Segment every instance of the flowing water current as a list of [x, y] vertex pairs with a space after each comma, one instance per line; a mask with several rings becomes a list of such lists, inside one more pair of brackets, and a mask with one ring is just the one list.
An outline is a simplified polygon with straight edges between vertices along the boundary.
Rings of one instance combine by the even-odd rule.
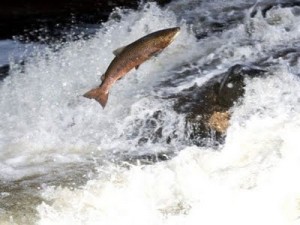
[[[10, 73], [0, 84], [0, 224], [75, 225], [109, 224], [113, 225], [206, 224], [270, 224], [275, 225], [300, 224], [300, 181], [297, 174], [300, 170], [300, 150], [299, 145], [300, 121], [300, 8], [295, 1], [262, 1], [178, 0], [170, 3], [163, 8], [153, 3], [142, 4], [138, 10], [115, 10], [107, 22], [103, 23], [92, 37], [37, 48], [31, 47], [30, 54], [22, 65], [10, 60]], [[164, 97], [191, 87], [196, 83], [200, 86], [206, 81], [236, 64], [250, 65], [259, 64], [266, 72], [265, 76], [246, 80], [244, 97], [231, 108], [230, 125], [224, 142], [218, 147], [193, 145], [185, 135], [185, 115], [177, 112], [173, 109], [174, 100]], [[106, 69], [113, 57], [112, 51], [153, 31], [180, 25], [181, 33], [171, 45], [155, 58], [148, 61], [116, 83], [111, 90], [105, 110], [95, 101], [81, 97], [85, 92], [100, 83], [100, 76]], [[159, 139], [140, 144], [142, 138], [149, 136], [161, 126]], [[184, 78], [177, 79], [176, 75], [192, 69], [193, 73]], [[173, 86], [163, 85], [164, 81], [172, 79]], [[166, 160], [159, 160], [164, 155]]]

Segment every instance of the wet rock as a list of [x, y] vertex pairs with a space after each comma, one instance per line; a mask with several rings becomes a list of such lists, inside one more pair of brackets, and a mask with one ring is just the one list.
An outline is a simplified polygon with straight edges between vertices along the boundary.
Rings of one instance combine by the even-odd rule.
[[[254, 77], [261, 76], [267, 72], [259, 67], [252, 65], [243, 65], [237, 64], [228, 69], [227, 71], [214, 77], [201, 86], [196, 84], [175, 94], [167, 94], [161, 97], [165, 99], [170, 99], [174, 100], [173, 108], [177, 113], [185, 116], [185, 127], [178, 132], [178, 127], [176, 126], [166, 132], [165, 127], [169, 123], [166, 123], [168, 117], [167, 112], [159, 110], [145, 116], [130, 126], [137, 133], [133, 136], [134, 132], [127, 132], [132, 135], [128, 137], [131, 141], [137, 138], [136, 145], [142, 147], [150, 143], [158, 143], [173, 144], [179, 142], [194, 144], [200, 146], [217, 146], [223, 142], [226, 135], [226, 131], [229, 125], [230, 115], [230, 108], [240, 100], [244, 93], [245, 77]], [[176, 87], [179, 83], [189, 81], [190, 75], [198, 71], [193, 64], [191, 69], [186, 67], [185, 70], [177, 74], [169, 80], [164, 81], [159, 85], [162, 87]], [[148, 162], [163, 160], [155, 155], [147, 155], [146, 157]], [[140, 158], [144, 160], [142, 155], [133, 159], [136, 160]], [[185, 135], [177, 135], [182, 133], [183, 131]]]
[[169, 97], [175, 99], [174, 110], [179, 113], [186, 115], [186, 138], [193, 144], [200, 146], [211, 144], [213, 145], [218, 144], [223, 142], [226, 134], [226, 130], [229, 125], [230, 113], [230, 108], [244, 95], [244, 81], [245, 77], [254, 77], [263, 75], [266, 71], [257, 67], [237, 64], [231, 67], [228, 71], [213, 78], [200, 87], [196, 84], [189, 88], [182, 91], [181, 92]]
[[[200, 146], [217, 146], [224, 141], [230, 118], [230, 108], [239, 101], [244, 94], [245, 78], [250, 76], [250, 78], [264, 75], [267, 71], [255, 65], [243, 65], [237, 64], [228, 69], [227, 71], [214, 77], [201, 86], [196, 84], [175, 94], [167, 94], [161, 97], [165, 99], [170, 99], [174, 100], [173, 108], [177, 113], [185, 116], [185, 124], [184, 131], [180, 130], [178, 134], [178, 127], [174, 126], [172, 129], [168, 128], [168, 132], [165, 131], [166, 122], [168, 117], [167, 112], [159, 110], [145, 116], [140, 120], [129, 126], [137, 133], [133, 138], [132, 134], [135, 132], [130, 132], [130, 140], [137, 138], [137, 145], [141, 147], [145, 146], [149, 143], [158, 143], [173, 144], [179, 142], [183, 142], [193, 144]], [[187, 67], [182, 71], [171, 78], [161, 83], [161, 87], [176, 87], [179, 83], [189, 81], [190, 75], [198, 71], [193, 64], [190, 69]], [[141, 158], [144, 162], [143, 156], [149, 162], [158, 161], [163, 160], [156, 155], [145, 155], [134, 158], [134, 161]], [[182, 133], [183, 131], [185, 135], [177, 135]]]
[[[217, 35], [222, 33], [224, 31], [236, 26], [243, 21], [245, 17], [245, 13], [249, 8], [253, 6], [253, 3], [246, 1], [235, 4], [229, 3], [233, 1], [224, 2], [221, 7], [217, 7], [218, 3], [214, 1], [191, 1], [187, 5], [185, 1], [176, 1], [175, 4], [169, 4], [170, 9], [175, 12], [180, 21], [182, 18], [186, 23], [192, 25], [191, 28], [194, 32], [196, 37], [199, 39], [205, 38], [213, 34]], [[197, 9], [195, 12], [195, 7]]]

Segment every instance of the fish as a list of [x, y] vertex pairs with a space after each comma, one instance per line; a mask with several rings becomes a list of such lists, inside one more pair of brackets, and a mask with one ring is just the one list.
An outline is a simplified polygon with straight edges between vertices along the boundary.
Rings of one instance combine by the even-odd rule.
[[180, 26], [171, 28], [160, 30], [149, 34], [131, 43], [124, 47], [119, 48], [114, 51], [115, 58], [111, 62], [106, 71], [101, 77], [102, 83], [96, 88], [94, 88], [84, 94], [83, 96], [90, 99], [94, 99], [99, 102], [104, 109], [107, 103], [108, 99], [109, 91], [116, 81], [120, 80], [123, 77], [133, 68], [138, 69], [141, 64], [146, 61], [152, 57], [157, 55], [164, 49], [173, 42], [173, 41], [180, 32]]

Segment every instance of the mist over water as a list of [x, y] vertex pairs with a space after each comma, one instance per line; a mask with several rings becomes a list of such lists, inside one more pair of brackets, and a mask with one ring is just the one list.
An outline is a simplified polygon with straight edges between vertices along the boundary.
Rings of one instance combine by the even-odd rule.
[[[300, 165], [300, 155], [297, 138], [300, 133], [300, 97], [299, 58], [300, 18], [299, 7], [275, 4], [263, 15], [264, 4], [254, 5], [256, 1], [203, 1], [199, 2], [183, 0], [172, 2], [162, 8], [153, 3], [143, 4], [137, 11], [116, 9], [92, 38], [62, 43], [33, 50], [23, 66], [11, 62], [10, 75], [0, 83], [0, 218], [1, 224], [37, 224], [41, 225], [60, 224], [132, 224], [256, 224], [300, 224], [300, 183], [297, 175]], [[174, 100], [164, 97], [177, 93], [196, 84], [201, 85], [236, 64], [256, 65], [266, 70], [266, 77], [246, 78], [245, 95], [231, 109], [232, 114], [225, 142], [217, 149], [210, 146], [198, 147], [191, 144], [185, 134], [185, 115], [177, 113], [173, 108]], [[113, 58], [112, 51], [151, 32], [180, 25], [181, 32], [174, 42], [157, 57], [148, 61], [116, 83], [111, 90], [105, 111], [97, 102], [81, 97], [85, 92], [100, 84], [100, 78]], [[192, 68], [196, 71], [183, 79], [177, 79], [176, 74], [183, 74]], [[157, 156], [153, 163], [144, 163], [144, 156]], [[281, 51], [295, 49], [281, 57], [277, 57]], [[166, 81], [173, 78], [173, 85], [161, 85]], [[159, 161], [162, 155], [170, 160]]]

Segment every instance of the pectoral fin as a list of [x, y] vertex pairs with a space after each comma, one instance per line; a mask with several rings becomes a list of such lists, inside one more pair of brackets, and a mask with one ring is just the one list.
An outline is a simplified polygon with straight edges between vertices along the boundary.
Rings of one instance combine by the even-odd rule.
[[127, 46], [122, 46], [124, 47], [121, 47], [113, 51], [113, 54], [116, 56], [120, 54], [125, 48]]
[[163, 50], [158, 50], [160, 51], [155, 52], [150, 55], [150, 57], [158, 57], [158, 56], [162, 51]]
[[136, 71], [138, 69], [140, 65], [136, 65], [138, 66], [135, 66]]
[[101, 81], [104, 81], [105, 79], [105, 74], [102, 74], [101, 79]]

